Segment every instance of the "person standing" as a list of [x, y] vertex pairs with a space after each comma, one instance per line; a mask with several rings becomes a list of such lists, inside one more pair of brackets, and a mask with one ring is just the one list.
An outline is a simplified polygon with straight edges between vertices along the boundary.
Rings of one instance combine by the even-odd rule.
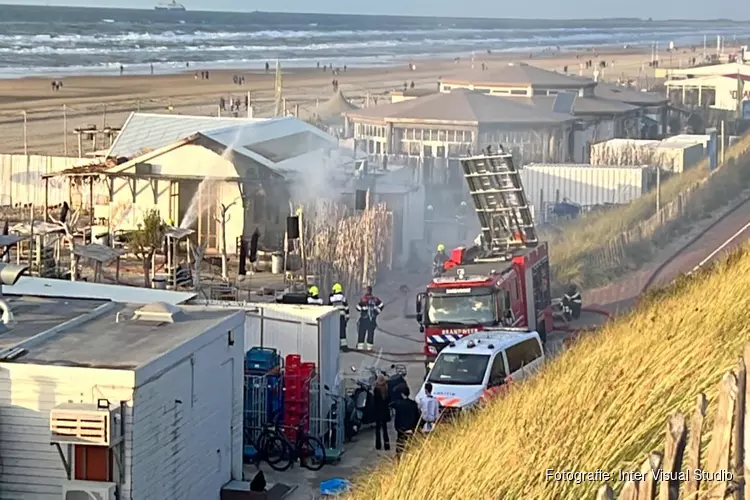
[[388, 424], [390, 420], [390, 400], [388, 384], [385, 378], [382, 375], [377, 377], [375, 385], [373, 407], [376, 427], [375, 432], [376, 439], [375, 446], [376, 450], [380, 450], [382, 440], [382, 448], [387, 451], [390, 450], [390, 445], [388, 431]]
[[350, 311], [347, 299], [343, 292], [343, 286], [339, 283], [335, 283], [332, 288], [332, 291], [329, 297], [330, 304], [338, 309], [340, 313], [340, 348], [345, 351], [348, 350], [347, 339], [347, 326], [350, 314]]
[[372, 293], [372, 287], [367, 285], [365, 294], [361, 297], [356, 307], [360, 314], [358, 326], [358, 337], [357, 350], [363, 350], [372, 351], [374, 342], [374, 334], [377, 327], [377, 317], [382, 312], [384, 305], [380, 299]]
[[424, 387], [425, 391], [424, 397], [420, 399], [419, 406], [422, 420], [424, 424], [422, 431], [427, 432], [431, 432], [439, 417], [439, 404], [432, 394], [433, 387], [431, 383], [427, 382]]
[[398, 391], [398, 400], [392, 404], [394, 411], [394, 426], [397, 434], [396, 449], [396, 453], [397, 459], [402, 454], [409, 438], [413, 433], [419, 423], [420, 415], [419, 407], [415, 401], [409, 398], [410, 392], [407, 385], [402, 385]]

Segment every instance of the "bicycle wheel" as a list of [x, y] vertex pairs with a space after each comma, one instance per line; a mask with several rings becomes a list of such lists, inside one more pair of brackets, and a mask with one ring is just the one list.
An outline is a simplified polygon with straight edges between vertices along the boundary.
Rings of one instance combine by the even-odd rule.
[[297, 451], [301, 465], [306, 468], [312, 471], [318, 471], [325, 465], [326, 455], [326, 451], [324, 445], [318, 438], [310, 436], [304, 436], [297, 444]]
[[264, 447], [264, 454], [266, 461], [273, 470], [280, 471], [286, 471], [293, 465], [293, 450], [291, 445], [286, 439], [276, 435], [266, 436]]

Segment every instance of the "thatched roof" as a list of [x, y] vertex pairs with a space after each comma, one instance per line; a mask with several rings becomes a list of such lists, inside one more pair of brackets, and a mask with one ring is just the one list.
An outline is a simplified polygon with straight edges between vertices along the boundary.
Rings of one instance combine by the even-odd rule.
[[360, 109], [359, 107], [353, 104], [344, 96], [343, 92], [339, 90], [339, 91], [333, 94], [329, 100], [315, 108], [313, 112], [318, 119], [324, 121], [341, 116], [344, 112], [345, 113]]

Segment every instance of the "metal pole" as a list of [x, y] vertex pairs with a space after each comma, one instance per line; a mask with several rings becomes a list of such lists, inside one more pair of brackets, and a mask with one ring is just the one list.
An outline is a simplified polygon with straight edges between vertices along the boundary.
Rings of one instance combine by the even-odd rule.
[[722, 120], [721, 125], [721, 161], [720, 165], [723, 165], [725, 161], [725, 122], [726, 121]]
[[299, 236], [300, 254], [302, 262], [303, 280], [304, 286], [307, 291], [308, 286], [308, 282], [307, 267], [304, 236], [303, 212], [301, 208], [298, 211]]
[[107, 112], [107, 106], [105, 103], [103, 106], [103, 123], [102, 127], [103, 129], [106, 128]]
[[23, 139], [24, 155], [27, 156], [28, 154], [28, 147], [27, 126], [27, 113], [24, 109], [24, 111], [22, 111], [23, 117]]
[[250, 97], [250, 91], [247, 91], [247, 118], [252, 118], [252, 109]]
[[62, 107], [63, 113], [63, 124], [64, 146], [64, 156], [66, 156], [66, 158], [68, 154], [67, 143], [67, 119], [66, 106], [64, 103]]

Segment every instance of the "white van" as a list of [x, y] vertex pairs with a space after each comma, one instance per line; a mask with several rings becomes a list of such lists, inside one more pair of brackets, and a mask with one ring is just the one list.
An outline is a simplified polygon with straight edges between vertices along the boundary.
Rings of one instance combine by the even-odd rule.
[[[442, 408], [469, 409], [477, 404], [484, 397], [490, 396], [510, 381], [522, 380], [543, 364], [545, 358], [540, 337], [536, 331], [505, 330], [483, 331], [463, 337], [443, 349], [438, 356], [425, 381], [431, 383], [433, 387], [432, 393]], [[424, 384], [417, 395], [417, 400], [424, 397]]]

